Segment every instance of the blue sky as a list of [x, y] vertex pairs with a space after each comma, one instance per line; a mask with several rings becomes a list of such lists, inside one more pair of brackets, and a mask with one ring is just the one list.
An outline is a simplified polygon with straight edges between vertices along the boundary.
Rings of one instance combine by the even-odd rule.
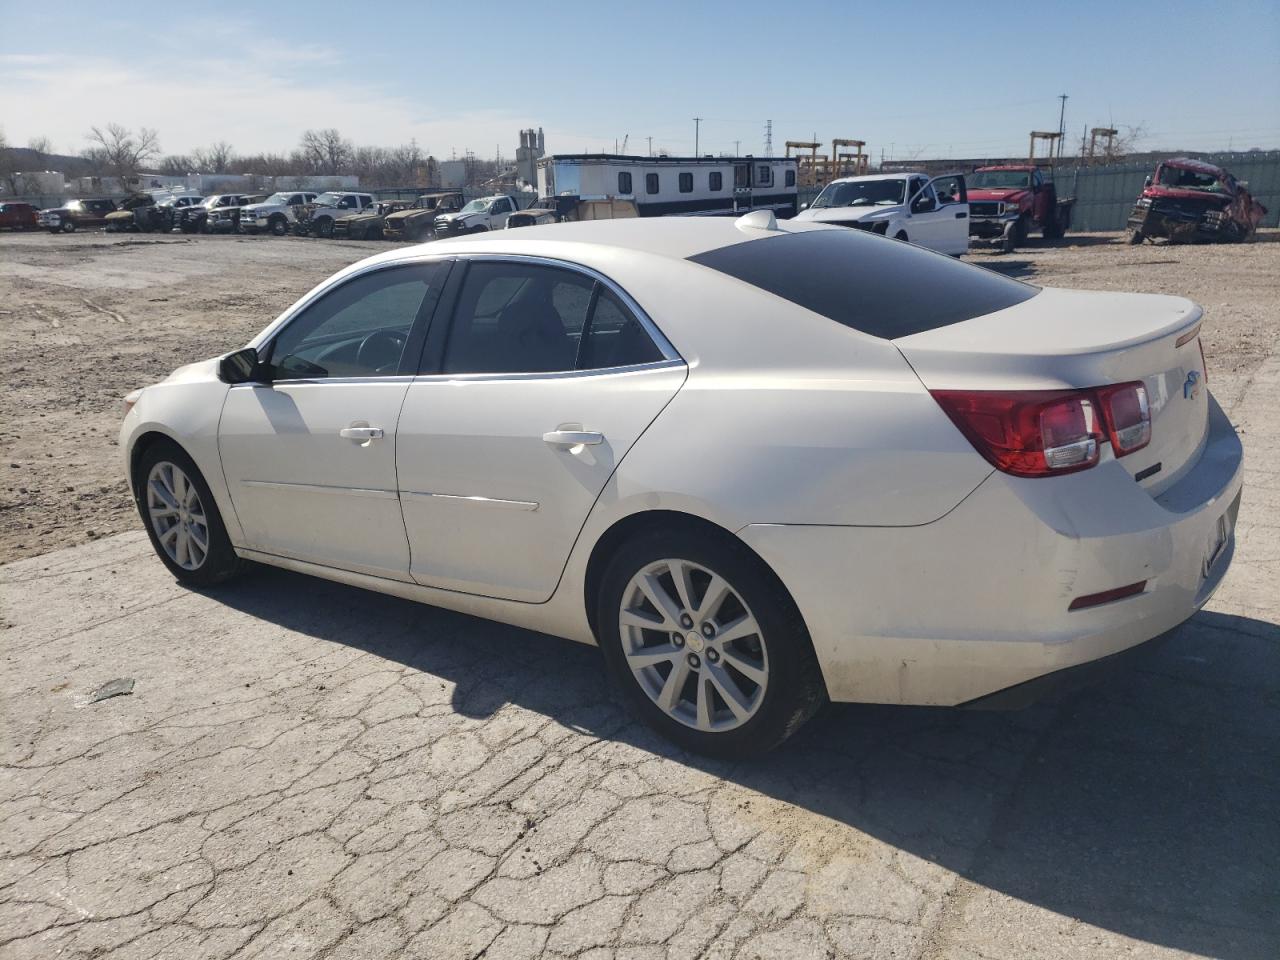
[[109, 122], [157, 128], [164, 152], [181, 153], [222, 138], [242, 152], [289, 151], [305, 128], [334, 126], [359, 143], [395, 145], [412, 139], [441, 158], [470, 149], [482, 156], [513, 153], [520, 127], [544, 126], [549, 152], [610, 149], [629, 134], [628, 153], [655, 148], [691, 153], [697, 116], [702, 116], [701, 151], [763, 152], [764, 121], [772, 119], [775, 153], [787, 139], [864, 138], [875, 158], [1002, 155], [1023, 152], [1029, 129], [1056, 129], [1060, 93], [1067, 93], [1066, 126], [1073, 146], [1084, 126], [1142, 127], [1145, 148], [1280, 148], [1280, 0], [1208, 2], [924, 3], [665, 2], [661, 0], [432, 3], [223, 2], [213, 5], [0, 2], [0, 125], [12, 145], [47, 135], [60, 152], [79, 152], [89, 126]]

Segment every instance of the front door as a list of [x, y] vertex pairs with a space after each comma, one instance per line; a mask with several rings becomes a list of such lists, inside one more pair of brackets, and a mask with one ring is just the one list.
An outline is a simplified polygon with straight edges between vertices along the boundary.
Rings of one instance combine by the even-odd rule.
[[425, 332], [449, 267], [447, 263], [421, 263], [366, 271], [335, 286], [299, 312], [259, 351], [265, 363], [262, 382], [237, 385], [229, 389], [219, 428], [219, 448], [226, 478], [248, 548], [263, 552], [374, 575], [409, 580], [409, 554], [397, 491], [395, 457], [397, 419], [421, 353]]
[[476, 258], [466, 266], [449, 329], [436, 323], [427, 349], [436, 373], [417, 378], [409, 388], [399, 426], [397, 464], [404, 520], [410, 541], [413, 579], [428, 586], [534, 603], [551, 597], [584, 520], [621, 459], [684, 382], [686, 368], [667, 344], [610, 285], [575, 269], [528, 261]]
[[936, 217], [938, 236], [936, 249], [947, 254], [958, 255], [967, 252], [969, 240], [969, 208], [964, 175], [952, 174], [932, 179], [931, 184], [938, 204]]

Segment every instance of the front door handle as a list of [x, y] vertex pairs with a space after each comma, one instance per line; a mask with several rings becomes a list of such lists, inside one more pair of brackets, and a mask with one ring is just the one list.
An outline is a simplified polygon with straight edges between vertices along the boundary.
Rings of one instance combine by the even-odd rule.
[[351, 426], [353, 427], [342, 428], [339, 432], [339, 436], [344, 439], [361, 441], [367, 443], [373, 440], [384, 438], [384, 432], [382, 428], [363, 426]]
[[964, 219], [968, 216], [967, 212], [962, 211], [955, 214], [955, 219]]
[[604, 435], [598, 432], [584, 431], [558, 430], [544, 433], [542, 438], [545, 442], [554, 446], [570, 448], [568, 447], [587, 445], [598, 445], [604, 442]]

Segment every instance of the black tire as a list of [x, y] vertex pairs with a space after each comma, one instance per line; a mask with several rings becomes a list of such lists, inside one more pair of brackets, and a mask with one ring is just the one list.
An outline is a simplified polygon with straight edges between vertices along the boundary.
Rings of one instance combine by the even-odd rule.
[[1017, 246], [1024, 246], [1029, 234], [1029, 225], [1030, 219], [1027, 214], [1022, 214], [1015, 222], [1015, 226], [1014, 233]]
[[313, 228], [314, 235], [318, 237], [329, 238], [333, 237], [334, 227], [334, 222], [332, 218], [326, 217], [315, 221]]
[[1001, 241], [1001, 251], [1004, 253], [1011, 253], [1015, 251], [1017, 247], [1017, 226], [1015, 221], [1006, 225], [1004, 229]]
[[269, 222], [270, 232], [276, 237], [288, 235], [288, 223], [285, 217], [281, 216], [275, 216]]
[[77, 224], [72, 220], [67, 220], [62, 223], [60, 228], [63, 233], [74, 233], [77, 229]]
[[1143, 242], [1144, 238], [1143, 232], [1139, 229], [1134, 229], [1129, 231], [1128, 236], [1128, 243], [1131, 245], [1139, 245]]
[[894, 239], [899, 240], [905, 242], [909, 242], [908, 236], [905, 231], [900, 231], [895, 234]]
[[[751, 550], [731, 536], [660, 528], [627, 541], [614, 553], [602, 577], [597, 603], [597, 634], [609, 671], [638, 715], [664, 736], [687, 749], [707, 755], [732, 758], [757, 756], [774, 748], [793, 733], [826, 702], [825, 688], [809, 634], [791, 596], [770, 569]], [[629, 667], [624, 651], [619, 617], [632, 577], [649, 565], [665, 559], [682, 559], [718, 574], [744, 602], [756, 619], [767, 655], [767, 680], [756, 711], [739, 725], [720, 732], [700, 731], [668, 714], [651, 699]], [[710, 642], [703, 654], [710, 657]]]
[[1058, 240], [1062, 238], [1065, 231], [1065, 227], [1059, 219], [1059, 213], [1055, 210], [1050, 216], [1049, 220], [1042, 225], [1042, 235], [1045, 240]]
[[56, 235], [61, 232], [60, 228], [49, 228], [49, 232], [54, 235]]
[[489, 232], [489, 227], [482, 225], [478, 225], [470, 230], [471, 233], [476, 233]]
[[[149, 445], [138, 459], [133, 478], [135, 501], [152, 545], [161, 561], [180, 582], [194, 586], [205, 587], [224, 582], [239, 573], [244, 565], [234, 552], [212, 493], [196, 465], [181, 447], [167, 439], [160, 439]], [[208, 532], [208, 548], [202, 561], [193, 569], [182, 566], [171, 557], [160, 541], [160, 536], [149, 514], [147, 503], [148, 479], [156, 465], [164, 463], [173, 464], [181, 470], [195, 488]]]

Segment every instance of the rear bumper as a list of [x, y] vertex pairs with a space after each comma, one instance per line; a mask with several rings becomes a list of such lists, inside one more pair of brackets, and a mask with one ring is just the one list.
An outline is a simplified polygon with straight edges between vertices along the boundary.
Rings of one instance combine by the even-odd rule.
[[[1159, 497], [1152, 497], [1114, 460], [1087, 471], [1051, 480], [1021, 479], [994, 472], [952, 512], [932, 523], [914, 527], [848, 527], [753, 525], [742, 529], [740, 537], [768, 562], [792, 593], [807, 623], [832, 700], [863, 702], [950, 705], [966, 703], [1049, 674], [1114, 655], [1163, 634], [1193, 615], [1213, 594], [1230, 565], [1234, 550], [1234, 521], [1242, 485], [1242, 448], [1224, 412], [1211, 400], [1207, 443], [1197, 465]], [[1071, 612], [1071, 600], [1146, 580], [1146, 590], [1135, 596]], [[1229, 531], [1210, 568], [1205, 568], [1220, 521], [1225, 516]]]

